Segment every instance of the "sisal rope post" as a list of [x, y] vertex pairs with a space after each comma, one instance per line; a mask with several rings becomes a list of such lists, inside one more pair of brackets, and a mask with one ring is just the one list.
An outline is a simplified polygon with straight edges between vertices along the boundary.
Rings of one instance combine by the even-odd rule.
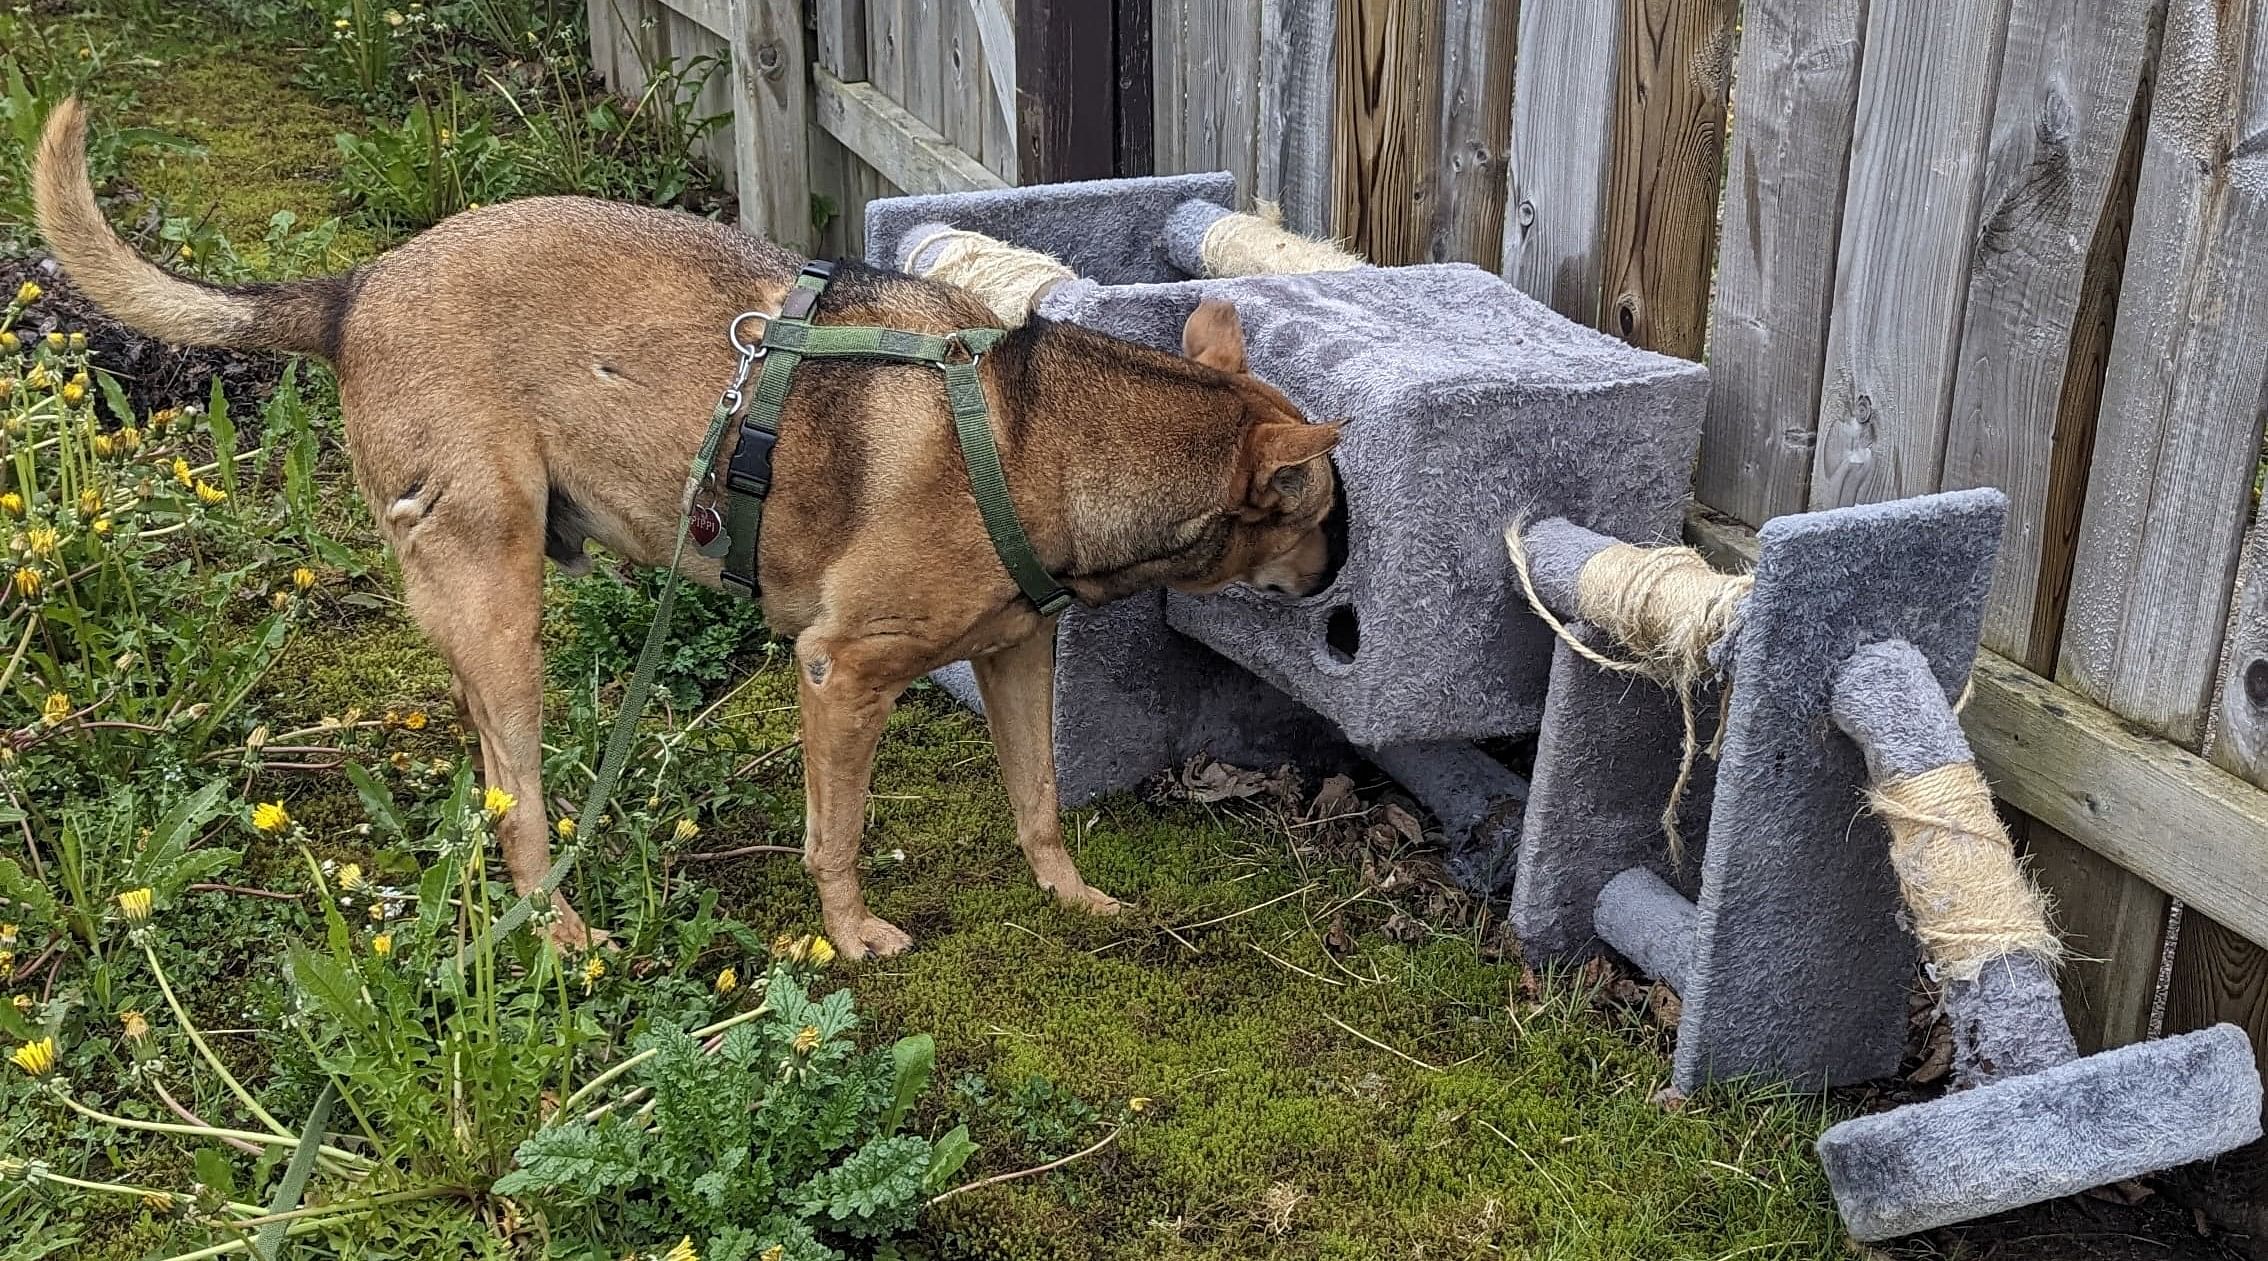
[[1973, 762], [1958, 762], [1876, 784], [1868, 792], [1868, 803], [1891, 831], [1890, 857], [1915, 931], [1941, 980], [1973, 980], [1992, 959], [2022, 953], [2052, 966], [2062, 959], [2063, 945], [2050, 927], [2046, 897], [2019, 863], [1984, 778]]
[[[1720, 672], [1711, 660], [1711, 650], [1737, 633], [1741, 602], [1753, 588], [1754, 577], [1717, 572], [1697, 550], [1687, 547], [1645, 547], [1617, 541], [1591, 556], [1576, 577], [1576, 618], [1601, 630], [1631, 655], [1613, 658], [1582, 642], [1547, 606], [1536, 590], [1522, 521], [1506, 530], [1507, 549], [1531, 609], [1577, 654], [1606, 670], [1643, 676], [1672, 691], [1678, 698], [1683, 727], [1679, 772], [1660, 820], [1673, 862], [1683, 865], [1683, 838], [1677, 819], [1701, 749], [1694, 702], [1695, 689]], [[1720, 707], [1719, 729], [1707, 747], [1713, 756], [1721, 744], [1728, 705]]]
[[904, 253], [906, 272], [966, 289], [980, 297], [1010, 328], [1023, 326], [1040, 299], [1057, 283], [1075, 278], [1071, 269], [1048, 253], [1012, 245], [976, 232], [940, 226], [912, 237]]
[[1215, 278], [1353, 270], [1369, 265], [1363, 258], [1340, 247], [1337, 243], [1304, 236], [1283, 227], [1281, 208], [1273, 202], [1257, 201], [1254, 213], [1230, 213], [1219, 218], [1205, 231], [1199, 248], [1206, 276]]

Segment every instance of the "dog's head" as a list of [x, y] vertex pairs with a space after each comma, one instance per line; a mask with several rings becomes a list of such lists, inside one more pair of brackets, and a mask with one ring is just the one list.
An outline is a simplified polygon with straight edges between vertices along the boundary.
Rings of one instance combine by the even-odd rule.
[[1234, 500], [1220, 510], [1228, 528], [1226, 544], [1206, 571], [1178, 578], [1169, 585], [1191, 594], [1209, 594], [1235, 583], [1294, 598], [1313, 594], [1330, 582], [1333, 556], [1325, 525], [1337, 502], [1336, 472], [1329, 455], [1340, 438], [1340, 422], [1310, 423], [1283, 394], [1249, 374], [1242, 326], [1233, 305], [1209, 298], [1186, 320], [1183, 336], [1185, 356], [1228, 375], [1246, 413], [1234, 474], [1227, 490]]

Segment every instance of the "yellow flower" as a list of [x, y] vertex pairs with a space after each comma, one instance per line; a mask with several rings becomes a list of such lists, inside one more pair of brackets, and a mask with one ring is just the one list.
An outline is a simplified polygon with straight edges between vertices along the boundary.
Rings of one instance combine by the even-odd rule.
[[14, 517], [21, 517], [25, 509], [25, 503], [21, 493], [10, 491], [0, 494], [0, 511]]
[[517, 802], [514, 796], [498, 787], [492, 785], [485, 790], [483, 798], [483, 810], [492, 819], [500, 819], [516, 806]]
[[384, 19], [390, 27], [401, 27], [406, 20], [403, 14], [396, 10], [389, 9], [384, 12]]
[[0, 949], [0, 981], [6, 981], [13, 980], [15, 975], [14, 958], [14, 952], [10, 950]]
[[42, 716], [45, 722], [51, 725], [62, 723], [71, 714], [73, 707], [71, 700], [66, 692], [51, 692], [45, 699], [42, 709]]
[[824, 968], [836, 958], [836, 950], [824, 936], [819, 936], [812, 939], [809, 947], [808, 958], [815, 967]]
[[117, 901], [123, 914], [129, 923], [139, 924], [145, 923], [150, 919], [154, 909], [154, 889], [144, 886], [117, 894]]
[[127, 1010], [120, 1014], [123, 1034], [131, 1042], [139, 1043], [149, 1036], [151, 1029], [143, 1013], [138, 1010]]
[[294, 587], [302, 592], [308, 591], [315, 585], [316, 575], [309, 567], [301, 566], [293, 570], [291, 580]]
[[142, 1204], [147, 1210], [160, 1215], [169, 1214], [175, 1205], [174, 1196], [170, 1193], [154, 1190], [145, 1190], [139, 1197]]
[[603, 959], [594, 953], [585, 963], [581, 973], [585, 994], [591, 993], [597, 983], [606, 974], [606, 967]]
[[735, 969], [728, 966], [719, 973], [715, 981], [715, 992], [720, 995], [730, 995], [738, 989], [738, 981]]
[[117, 431], [115, 438], [120, 448], [129, 453], [139, 449], [141, 438], [139, 430], [131, 425]]
[[191, 468], [184, 458], [176, 457], [173, 461], [171, 467], [172, 476], [182, 487], [187, 488], [193, 486], [196, 480], [192, 474]]
[[59, 544], [59, 534], [53, 527], [35, 526], [26, 531], [24, 537], [26, 549], [33, 558], [45, 558], [53, 555]]
[[663, 1255], [659, 1261], [700, 1261], [699, 1255], [689, 1236], [683, 1238]]
[[292, 820], [282, 802], [257, 803], [253, 808], [251, 818], [253, 827], [258, 831], [273, 835], [282, 833], [291, 826]]
[[678, 844], [683, 844], [689, 842], [699, 834], [700, 829], [698, 825], [691, 817], [679, 819], [673, 830], [673, 840]]
[[[106, 458], [112, 455], [116, 448], [116, 441], [111, 435], [104, 433], [96, 433], [91, 438], [90, 445], [94, 454], [98, 457]], [[77, 387], [66, 387], [66, 396], [70, 390]]]
[[24, 378], [26, 386], [35, 389], [45, 389], [53, 383], [53, 379], [43, 365], [34, 365]]
[[792, 962], [801, 962], [808, 950], [810, 938], [806, 937], [796, 937], [784, 932], [777, 935], [771, 943], [771, 952], [774, 958], [785, 958]]
[[0, 923], [0, 948], [11, 948], [17, 943], [20, 932], [19, 926], [14, 923]]
[[185, 260], [193, 260], [195, 256], [194, 248], [188, 244], [183, 244], [179, 250], [179, 257]]
[[18, 595], [26, 599], [36, 596], [42, 588], [43, 578], [37, 570], [26, 568], [16, 570], [13, 579], [13, 584]]
[[792, 1050], [799, 1055], [808, 1055], [818, 1048], [821, 1040], [821, 1033], [817, 1027], [807, 1025], [798, 1030], [792, 1042]]
[[20, 340], [14, 332], [10, 331], [0, 330], [0, 351], [12, 353], [20, 348]]
[[164, 408], [152, 414], [150, 424], [153, 431], [162, 432], [180, 415], [177, 408]]
[[290, 606], [291, 600], [289, 592], [280, 588], [272, 593], [270, 601], [272, 609], [278, 612], [286, 611]]
[[50, 350], [61, 351], [65, 349], [67, 343], [64, 334], [59, 331], [52, 331], [45, 335], [45, 343]]
[[412, 710], [401, 718], [401, 726], [413, 731], [422, 730], [428, 725], [428, 716], [421, 710]]
[[87, 335], [82, 331], [74, 331], [69, 334], [69, 345], [72, 350], [84, 350], [88, 343]]
[[393, 939], [391, 933], [380, 933], [373, 936], [370, 943], [370, 948], [373, 955], [382, 958], [390, 957], [393, 949]]
[[348, 863], [338, 869], [337, 882], [342, 889], [351, 892], [359, 891], [367, 882], [362, 868], [357, 863]]
[[563, 816], [555, 823], [555, 830], [561, 839], [571, 839], [575, 836], [576, 830], [575, 821], [570, 817]]
[[412, 764], [411, 760], [406, 752], [397, 751], [389, 757], [389, 766], [398, 773], [407, 773], [411, 768]]
[[113, 523], [109, 516], [98, 516], [90, 525], [90, 530], [98, 536], [106, 536], [111, 532]]
[[[63, 399], [66, 403], [75, 405], [85, 399], [87, 392], [85, 387], [74, 381], [64, 384], [61, 393]], [[108, 452], [99, 452], [104, 455]]]
[[335, 29], [343, 31], [351, 29], [352, 24], [350, 20], [342, 17], [335, 20], [333, 24]]
[[195, 484], [195, 493], [198, 500], [208, 506], [215, 506], [225, 501], [229, 497], [225, 491], [200, 479]]
[[16, 295], [16, 304], [20, 306], [28, 306], [42, 296], [42, 290], [40, 286], [28, 280], [22, 283]]
[[52, 1038], [43, 1038], [17, 1047], [10, 1057], [11, 1061], [28, 1074], [35, 1077], [43, 1076], [53, 1069], [57, 1061], [56, 1046]]
[[1149, 1097], [1136, 1096], [1129, 1099], [1128, 1104], [1129, 1111], [1138, 1114], [1146, 1110], [1152, 1101]]
[[11, 1004], [19, 1014], [28, 1013], [34, 1005], [34, 1000], [27, 994], [17, 994], [11, 997]]
[[78, 497], [78, 510], [82, 516], [93, 517], [101, 512], [103, 505], [103, 499], [99, 490], [91, 487], [82, 490]]
[[784, 1261], [785, 1255], [784, 1245], [776, 1244], [760, 1255], [758, 1261]]

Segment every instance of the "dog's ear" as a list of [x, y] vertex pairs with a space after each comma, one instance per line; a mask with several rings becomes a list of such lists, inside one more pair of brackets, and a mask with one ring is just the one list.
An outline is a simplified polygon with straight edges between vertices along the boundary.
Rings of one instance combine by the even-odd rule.
[[1201, 302], [1185, 323], [1183, 341], [1185, 357], [1227, 373], [1244, 373], [1247, 369], [1244, 334], [1235, 306], [1218, 299], [1206, 299]]
[[1303, 491], [1312, 472], [1307, 466], [1331, 452], [1341, 437], [1342, 422], [1315, 423], [1264, 421], [1247, 430], [1244, 445], [1248, 475], [1245, 505], [1247, 515], [1256, 518], [1279, 512], [1287, 499]]

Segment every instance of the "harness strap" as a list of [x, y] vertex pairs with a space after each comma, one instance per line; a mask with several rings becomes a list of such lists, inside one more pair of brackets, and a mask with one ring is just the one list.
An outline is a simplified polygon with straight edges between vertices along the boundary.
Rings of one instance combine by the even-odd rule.
[[794, 370], [806, 358], [865, 358], [931, 365], [943, 373], [956, 435], [983, 523], [1003, 566], [1042, 616], [1058, 614], [1074, 596], [1050, 575], [1032, 547], [1010, 497], [977, 364], [1007, 333], [999, 328], [972, 328], [939, 335], [872, 326], [817, 326], [809, 320], [832, 275], [834, 264], [817, 260], [804, 268], [775, 318], [767, 320], [762, 345], [763, 364], [725, 481], [729, 496], [724, 577], [734, 590], [753, 599], [759, 592], [757, 565], [763, 498], [771, 489], [773, 453]]

